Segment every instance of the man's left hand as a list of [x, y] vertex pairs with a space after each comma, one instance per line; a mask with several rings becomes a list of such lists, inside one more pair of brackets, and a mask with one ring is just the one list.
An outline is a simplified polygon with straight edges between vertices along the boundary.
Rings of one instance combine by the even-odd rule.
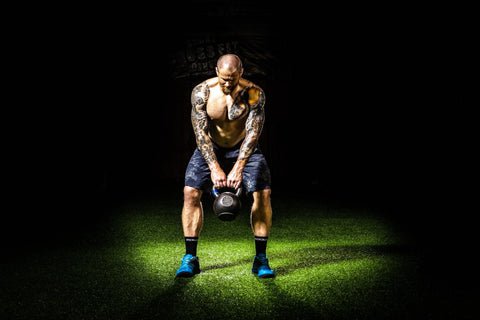
[[240, 186], [242, 182], [242, 174], [243, 168], [241, 168], [236, 165], [235, 165], [230, 173], [228, 174], [227, 179], [227, 187], [238, 189]]

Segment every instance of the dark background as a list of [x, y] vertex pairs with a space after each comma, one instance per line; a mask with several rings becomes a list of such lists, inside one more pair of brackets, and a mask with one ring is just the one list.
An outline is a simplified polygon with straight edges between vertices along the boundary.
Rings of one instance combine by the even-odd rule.
[[27, 240], [50, 239], [95, 222], [106, 199], [141, 193], [176, 196], [181, 204], [184, 171], [195, 146], [190, 120], [190, 92], [197, 83], [214, 76], [215, 61], [222, 53], [237, 53], [244, 62], [245, 77], [261, 86], [266, 94], [266, 121], [260, 144], [272, 172], [272, 195], [299, 195], [370, 207], [397, 220], [422, 239], [431, 242], [453, 224], [443, 214], [452, 214], [446, 201], [459, 189], [453, 182], [451, 155], [460, 149], [451, 133], [458, 122], [451, 112], [463, 107], [464, 99], [457, 73], [460, 63], [455, 54], [460, 45], [453, 22], [454, 12], [439, 19], [422, 8], [319, 7], [315, 5], [243, 1], [188, 1], [149, 11], [126, 8], [70, 8], [57, 17], [42, 20], [39, 24], [26, 26], [19, 38], [17, 79], [29, 89], [21, 91], [20, 100], [24, 101], [17, 111], [20, 124], [12, 133], [18, 139], [8, 157], [15, 163], [9, 173], [13, 176], [11, 200], [15, 203], [12, 227]]

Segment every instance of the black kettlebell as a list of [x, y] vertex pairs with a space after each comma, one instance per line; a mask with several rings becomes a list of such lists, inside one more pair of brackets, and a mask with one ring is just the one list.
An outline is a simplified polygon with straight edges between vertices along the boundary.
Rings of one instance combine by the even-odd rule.
[[212, 194], [215, 199], [213, 204], [213, 208], [214, 212], [220, 220], [225, 221], [231, 221], [235, 219], [239, 212], [241, 208], [241, 202], [239, 198], [242, 191], [241, 187], [237, 189], [236, 193], [231, 192], [227, 191], [220, 193], [213, 186], [212, 190]]

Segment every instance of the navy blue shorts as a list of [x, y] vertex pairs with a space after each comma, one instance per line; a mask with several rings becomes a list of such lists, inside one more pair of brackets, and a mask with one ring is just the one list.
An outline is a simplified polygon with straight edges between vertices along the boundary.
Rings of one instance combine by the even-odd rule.
[[[270, 171], [266, 161], [259, 148], [256, 148], [250, 157], [243, 171], [242, 178], [243, 176], [242, 185], [243, 189], [249, 194], [255, 191], [261, 190], [270, 189], [271, 180]], [[209, 191], [213, 185], [211, 178], [211, 172], [208, 165], [200, 151], [196, 149], [189, 162], [185, 176], [185, 185], [191, 187], [201, 190]], [[231, 148], [223, 148], [213, 143], [215, 153], [217, 160], [227, 176], [230, 172], [237, 160], [242, 142]]]

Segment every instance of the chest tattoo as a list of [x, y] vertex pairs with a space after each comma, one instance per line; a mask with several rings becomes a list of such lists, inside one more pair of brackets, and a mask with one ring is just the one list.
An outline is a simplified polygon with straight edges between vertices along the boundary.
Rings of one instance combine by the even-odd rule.
[[235, 99], [228, 111], [228, 118], [231, 120], [236, 120], [242, 117], [248, 110], [248, 104], [246, 98], [246, 94], [248, 99], [248, 93], [244, 89]]
[[234, 102], [228, 111], [228, 118], [231, 120], [236, 120], [238, 119], [245, 114], [247, 110], [247, 106], [246, 105], [242, 103], [238, 104], [235, 102]]

